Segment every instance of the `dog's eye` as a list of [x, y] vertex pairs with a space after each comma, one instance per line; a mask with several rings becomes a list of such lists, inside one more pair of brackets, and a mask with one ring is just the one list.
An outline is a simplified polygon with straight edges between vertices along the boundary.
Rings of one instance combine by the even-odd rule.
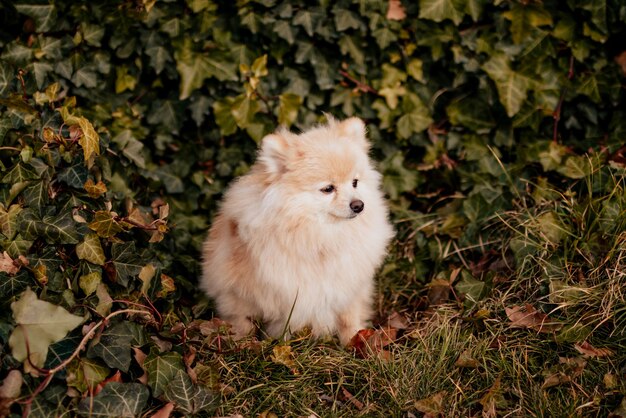
[[354, 179], [352, 183], [353, 188], [356, 188], [358, 184], [358, 179]]
[[331, 184], [319, 190], [322, 192], [326, 194], [329, 194], [335, 191], [335, 186]]

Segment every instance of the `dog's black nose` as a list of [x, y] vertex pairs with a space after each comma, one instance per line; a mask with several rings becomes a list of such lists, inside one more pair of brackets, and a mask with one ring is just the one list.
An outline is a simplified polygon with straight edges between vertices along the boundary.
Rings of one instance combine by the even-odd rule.
[[351, 210], [355, 213], [360, 213], [364, 208], [364, 202], [360, 200], [355, 200], [351, 202], [350, 201], [350, 206]]

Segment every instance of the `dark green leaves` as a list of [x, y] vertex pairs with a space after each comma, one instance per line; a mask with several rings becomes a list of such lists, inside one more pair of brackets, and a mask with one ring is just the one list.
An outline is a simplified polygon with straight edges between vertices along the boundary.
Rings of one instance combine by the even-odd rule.
[[134, 242], [130, 242], [126, 243], [114, 243], [111, 248], [112, 259], [112, 263], [114, 267], [115, 276], [112, 278], [127, 287], [130, 278], [137, 276], [144, 265], [138, 255], [136, 249]]
[[93, 341], [89, 348], [88, 353], [89, 357], [100, 357], [109, 367], [121, 370], [127, 372], [131, 362], [131, 344], [135, 339], [133, 332], [128, 323], [124, 321], [122, 321], [105, 330], [97, 340]]
[[79, 403], [78, 412], [81, 416], [88, 417], [106, 417], [133, 418], [141, 414], [149, 398], [149, 390], [145, 385], [138, 383], [125, 383], [111, 382], [106, 385], [103, 390], [94, 397], [85, 398]]
[[215, 396], [205, 388], [193, 383], [188, 375], [182, 370], [178, 370], [173, 378], [166, 387], [164, 397], [169, 401], [175, 404], [177, 409], [186, 414], [194, 414], [213, 406], [216, 400]]
[[156, 397], [160, 396], [168, 386], [177, 376], [179, 371], [184, 372], [185, 369], [181, 355], [174, 352], [159, 354], [157, 349], [153, 348], [150, 353], [146, 358], [144, 362], [144, 368], [148, 374], [148, 383]]
[[45, 215], [41, 218], [31, 209], [26, 209], [21, 213], [20, 220], [20, 230], [24, 238], [33, 240], [34, 239], [41, 238], [50, 243], [67, 244], [77, 244], [79, 240], [80, 235], [77, 230], [75, 222], [72, 218], [71, 213], [67, 212], [56, 216]]

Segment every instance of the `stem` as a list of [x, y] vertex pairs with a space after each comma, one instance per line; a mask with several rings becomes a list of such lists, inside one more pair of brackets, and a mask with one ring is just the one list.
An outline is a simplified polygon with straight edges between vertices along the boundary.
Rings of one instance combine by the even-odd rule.
[[[86, 333], [76, 349], [71, 355], [54, 368], [46, 370], [38, 368], [36, 369], [46, 374], [45, 378], [24, 403], [26, 404], [25, 413], [26, 413], [30, 410], [30, 406], [35, 397], [47, 387], [55, 374], [65, 368], [70, 362], [74, 360], [85, 347], [90, 339], [93, 337], [96, 332], [112, 318], [118, 315], [125, 314], [130, 314], [134, 313], [139, 314], [146, 314], [146, 311], [134, 309], [125, 309], [113, 312], [101, 320]], [[30, 355], [28, 355], [28, 359], [30, 362]]]
[[340, 70], [339, 73], [345, 78], [349, 80], [355, 84], [358, 90], [359, 90], [365, 93], [371, 93], [377, 95], [379, 94], [377, 90], [357, 79], [350, 75], [347, 71], [343, 70]]

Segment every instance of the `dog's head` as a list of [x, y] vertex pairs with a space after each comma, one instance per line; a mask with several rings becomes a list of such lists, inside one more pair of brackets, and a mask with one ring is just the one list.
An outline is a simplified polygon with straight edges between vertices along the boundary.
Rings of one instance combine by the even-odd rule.
[[283, 206], [290, 212], [300, 211], [302, 215], [315, 216], [333, 220], [347, 220], [352, 219], [367, 211], [367, 199], [378, 190], [380, 176], [372, 167], [368, 157], [369, 145], [364, 124], [359, 118], [352, 118], [339, 122], [330, 118], [328, 123], [298, 135], [282, 130], [267, 136], [263, 139], [259, 156], [259, 161], [270, 185], [268, 189], [268, 198], [286, 199]]

